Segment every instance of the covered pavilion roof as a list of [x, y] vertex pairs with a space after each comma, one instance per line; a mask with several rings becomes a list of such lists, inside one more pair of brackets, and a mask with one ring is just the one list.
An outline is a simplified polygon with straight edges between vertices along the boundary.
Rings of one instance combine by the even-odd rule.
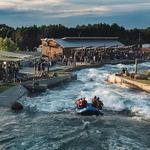
[[1, 59], [8, 59], [8, 60], [13, 59], [16, 60], [14, 59], [23, 60], [33, 57], [31, 56], [33, 55], [29, 55], [17, 53], [4, 51], [0, 51], [0, 55]]
[[55, 39], [55, 40], [58, 44], [64, 48], [76, 48], [91, 47], [105, 47], [103, 46], [108, 47], [117, 45], [120, 46], [125, 46], [122, 43], [118, 41], [118, 37], [66, 37], [59, 39]]

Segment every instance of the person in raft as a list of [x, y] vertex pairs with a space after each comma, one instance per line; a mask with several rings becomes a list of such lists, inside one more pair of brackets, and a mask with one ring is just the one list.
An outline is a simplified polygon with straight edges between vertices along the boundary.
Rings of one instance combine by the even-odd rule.
[[94, 98], [92, 100], [92, 106], [96, 108], [102, 109], [103, 105], [104, 106], [103, 102], [99, 99], [99, 97], [94, 96]]
[[87, 106], [87, 102], [85, 97], [83, 98], [78, 99], [76, 102], [75, 102], [77, 106], [77, 108], [82, 109], [80, 108], [85, 108]]

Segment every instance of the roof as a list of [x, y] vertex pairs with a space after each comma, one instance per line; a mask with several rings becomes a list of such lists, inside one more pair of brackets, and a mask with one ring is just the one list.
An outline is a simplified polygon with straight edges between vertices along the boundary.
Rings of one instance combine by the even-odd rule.
[[150, 48], [150, 44], [148, 43], [144, 44], [142, 44], [142, 48]]
[[118, 37], [65, 37], [61, 39], [65, 40], [117, 40], [120, 38]]
[[119, 38], [115, 37], [117, 38], [113, 37], [115, 38], [109, 37], [111, 38], [107, 37], [108, 38], [104, 37], [103, 38], [101, 37], [88, 37], [70, 38], [66, 37], [68, 38], [56, 39], [55, 39], [58, 44], [64, 48], [75, 48], [90, 47], [102, 47], [106, 46], [104, 47], [119, 46], [125, 46], [117, 40]]
[[12, 58], [25, 59], [29, 58], [32, 56], [30, 55], [21, 54], [17, 53], [4, 51], [0, 51], [0, 57], [1, 57], [5, 58], [3, 57]]
[[10, 62], [13, 61], [11, 62], [16, 62], [22, 60], [17, 58], [12, 58], [0, 57], [0, 61], [4, 62], [3, 61]]

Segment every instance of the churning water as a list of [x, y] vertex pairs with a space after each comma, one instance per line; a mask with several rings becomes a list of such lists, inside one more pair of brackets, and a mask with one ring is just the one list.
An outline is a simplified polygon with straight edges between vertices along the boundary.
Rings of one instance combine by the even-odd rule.
[[[21, 100], [26, 107], [24, 112], [17, 114], [5, 108], [0, 108], [0, 149], [25, 150], [23, 149], [36, 150], [51, 150], [58, 149], [63, 150], [67, 149], [72, 150], [101, 150], [120, 150], [133, 149], [150, 150], [150, 94], [144, 92], [123, 87], [116, 85], [109, 84], [106, 80], [109, 74], [119, 72], [123, 66], [132, 71], [133, 65], [125, 65], [119, 64], [117, 65], [106, 65], [97, 69], [86, 69], [76, 72], [78, 76], [78, 80], [69, 83], [53, 89], [35, 97], [26, 97]], [[87, 117], [76, 115], [74, 103], [76, 98], [85, 97], [89, 100], [95, 95], [100, 97], [104, 104], [104, 116], [95, 117], [97, 116]], [[146, 68], [150, 67], [150, 62], [139, 64], [138, 68], [142, 70]]]

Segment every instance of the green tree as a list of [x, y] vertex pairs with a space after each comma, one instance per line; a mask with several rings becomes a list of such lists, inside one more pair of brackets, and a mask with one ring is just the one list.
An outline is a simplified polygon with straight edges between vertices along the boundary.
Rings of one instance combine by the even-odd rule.
[[14, 28], [8, 26], [4, 24], [0, 24], [0, 37], [5, 38], [6, 37], [11, 38], [14, 32], [15, 32]]
[[36, 25], [28, 27], [19, 27], [15, 29], [4, 24], [0, 24], [0, 37], [3, 38], [8, 37], [6, 38], [11, 38], [11, 41], [6, 40], [5, 42], [6, 42], [5, 48], [4, 47], [2, 39], [1, 40], [0, 44], [2, 49], [11, 49], [15, 49], [6, 45], [10, 44], [10, 42], [12, 46], [15, 43], [11, 42], [14, 41], [16, 43], [20, 50], [25, 50], [28, 48], [29, 50], [33, 50], [34, 48], [39, 46], [42, 38], [61, 38], [66, 36], [71, 37], [69, 36], [76, 37], [80, 37], [78, 36], [85, 37], [109, 37], [116, 36], [120, 38], [120, 42], [124, 43], [126, 45], [137, 44], [139, 37], [139, 33], [141, 33], [141, 38], [143, 43], [150, 43], [150, 26], [146, 29], [126, 29], [123, 27], [115, 23], [111, 25], [103, 23], [96, 23], [98, 24], [78, 25], [75, 27], [66, 27], [60, 24], [58, 25], [43, 25], [38, 27]]
[[6, 37], [7, 38], [2, 39], [4, 38], [0, 38], [0, 50], [7, 51], [16, 51], [17, 50], [17, 46], [16, 45], [11, 39]]
[[4, 45], [3, 38], [0, 37], [0, 50], [3, 50], [4, 49]]

